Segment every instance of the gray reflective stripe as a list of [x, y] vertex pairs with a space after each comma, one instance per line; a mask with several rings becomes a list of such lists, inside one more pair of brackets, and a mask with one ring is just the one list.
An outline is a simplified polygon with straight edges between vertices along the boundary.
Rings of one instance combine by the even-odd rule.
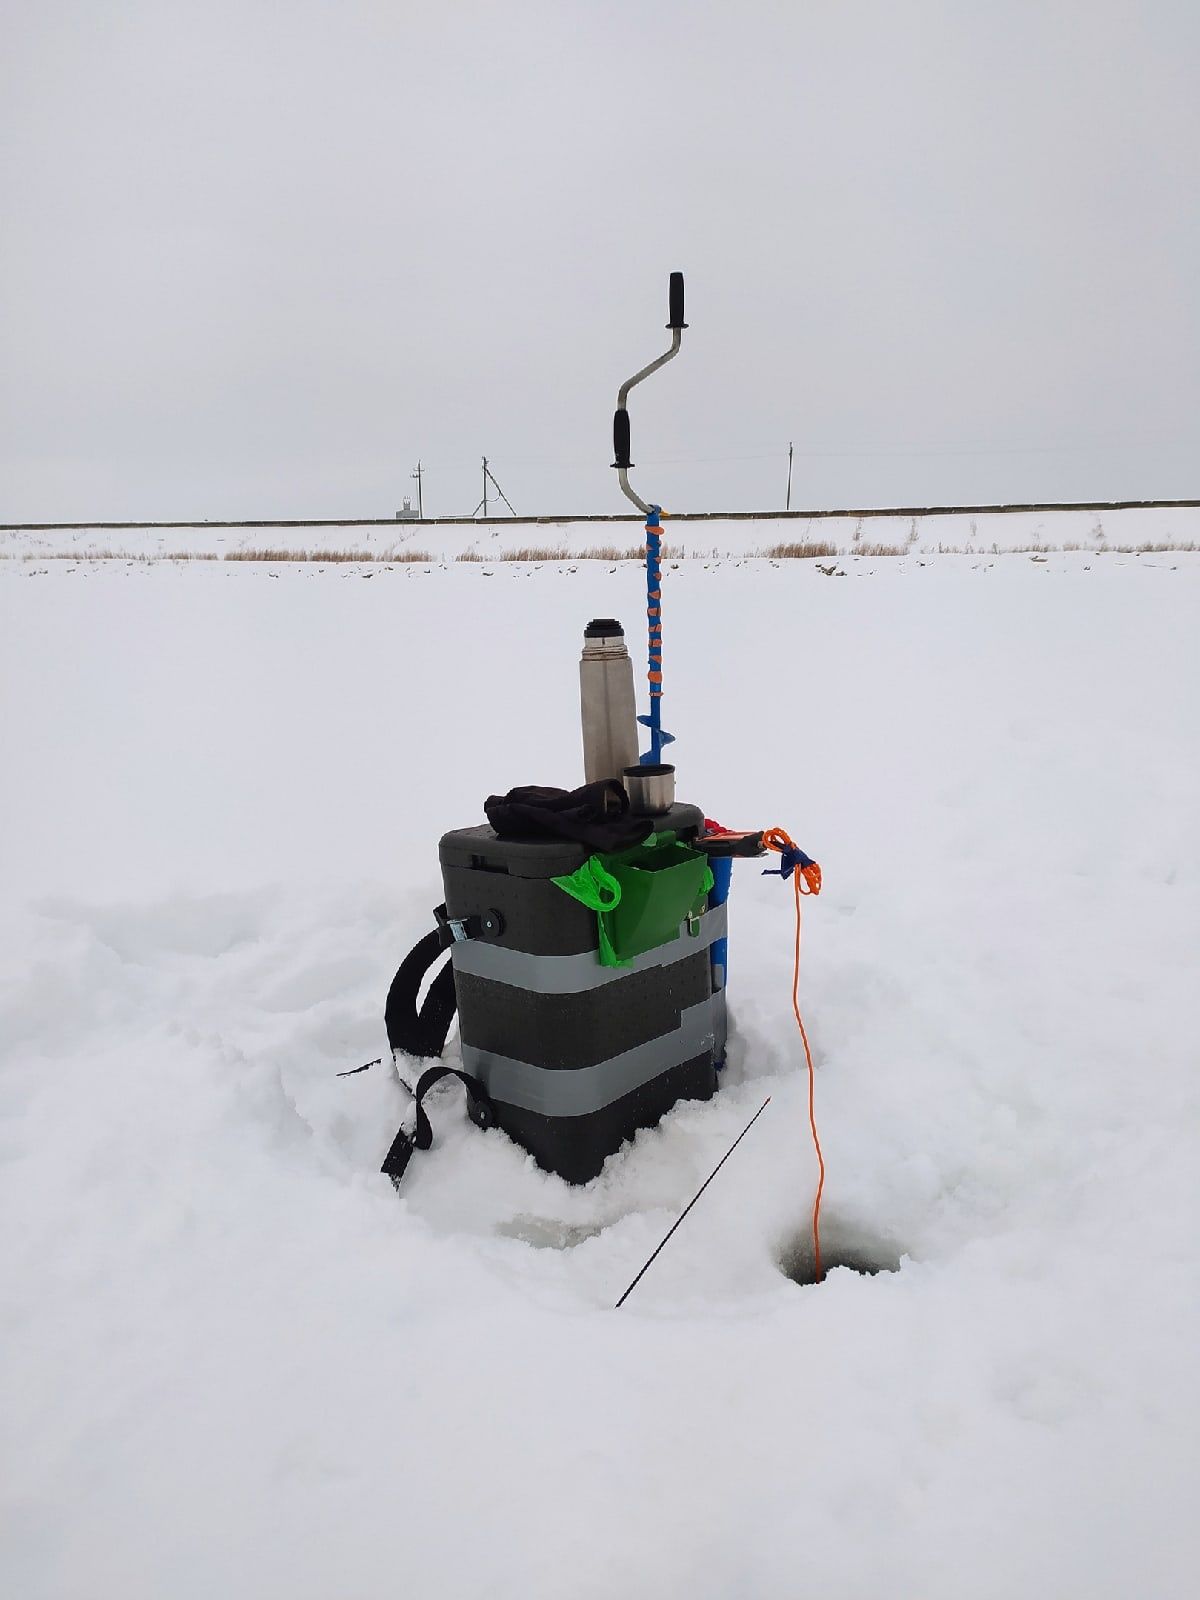
[[491, 1098], [519, 1108], [554, 1117], [571, 1117], [597, 1111], [669, 1069], [713, 1049], [714, 1023], [711, 999], [681, 1010], [681, 1026], [671, 1033], [646, 1042], [601, 1063], [576, 1069], [548, 1069], [462, 1044], [463, 1068], [481, 1081]]
[[615, 968], [601, 966], [596, 951], [565, 955], [541, 955], [505, 948], [477, 938], [453, 944], [450, 954], [455, 971], [490, 979], [538, 994], [565, 994], [582, 992], [615, 981], [633, 973], [675, 963], [694, 955], [727, 934], [727, 904], [722, 904], [701, 914], [698, 934], [690, 936], [684, 923], [677, 940], [634, 957], [628, 965]]
[[723, 988], [714, 992], [711, 1003], [713, 1016], [714, 1047], [714, 1058], [718, 1064], [723, 1064], [726, 1058], [728, 1038], [728, 1021], [727, 998]]

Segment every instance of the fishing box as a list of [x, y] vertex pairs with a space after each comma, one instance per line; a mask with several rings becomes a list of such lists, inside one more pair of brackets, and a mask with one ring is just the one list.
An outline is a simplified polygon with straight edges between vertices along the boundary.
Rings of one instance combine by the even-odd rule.
[[[439, 844], [447, 918], [486, 931], [450, 945], [464, 1068], [487, 1092], [495, 1122], [543, 1167], [574, 1183], [598, 1175], [606, 1159], [639, 1129], [654, 1125], [680, 1098], [707, 1099], [713, 1094], [724, 1040], [724, 994], [713, 986], [713, 945], [723, 952], [726, 906], [711, 904], [681, 918], [668, 937], [619, 966], [601, 964], [597, 915], [551, 880], [578, 872], [592, 852], [563, 838], [503, 839], [484, 825], [449, 831]], [[684, 845], [703, 831], [703, 813], [695, 806], [676, 804], [657, 823]]]

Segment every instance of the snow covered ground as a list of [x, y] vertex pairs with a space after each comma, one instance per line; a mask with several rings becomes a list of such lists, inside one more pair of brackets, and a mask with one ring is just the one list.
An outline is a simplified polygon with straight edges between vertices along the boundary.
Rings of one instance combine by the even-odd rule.
[[[851, 558], [882, 551], [910, 552], [915, 556], [961, 551], [987, 553], [1015, 550], [1080, 550], [1115, 554], [1144, 546], [1200, 549], [1200, 507], [1180, 507], [1098, 512], [967, 513], [926, 517], [800, 518], [761, 520], [666, 521], [667, 543], [685, 557], [740, 558], [764, 554], [780, 544], [822, 543]], [[366, 552], [376, 561], [426, 552], [443, 562], [460, 558], [497, 560], [523, 549], [553, 549], [582, 554], [599, 547], [635, 550], [643, 539], [637, 522], [450, 525], [399, 522], [380, 526], [339, 526], [224, 528], [201, 524], [173, 529], [62, 529], [0, 534], [0, 553], [22, 557], [71, 556], [86, 560], [91, 553], [127, 552], [153, 559], [183, 553], [223, 557], [253, 550], [345, 551]]]
[[[818, 1066], [827, 1252], [900, 1268], [799, 1288], [778, 1266], [804, 1234], [814, 1183], [801, 1057], [789, 1008], [791, 898], [741, 863], [732, 906], [733, 1055], [717, 1100], [681, 1108], [577, 1190], [541, 1172], [501, 1135], [471, 1128], [456, 1089], [433, 1101], [434, 1141], [397, 1194], [376, 1171], [407, 1101], [389, 1070], [334, 1076], [380, 1053], [386, 985], [439, 899], [437, 837], [480, 818], [483, 796], [516, 783], [578, 781], [576, 653], [589, 616], [620, 615], [635, 635], [643, 602], [637, 570], [603, 563], [416, 566], [0, 562], [4, 746], [0, 1035], [5, 1593], [31, 1600], [414, 1595], [495, 1596], [1164, 1597], [1194, 1594], [1197, 1563], [1197, 943], [1200, 932], [1200, 554], [1130, 555], [1079, 553], [802, 562], [684, 562], [666, 575], [667, 724], [678, 736], [679, 792], [731, 826], [785, 825], [824, 866], [826, 891], [806, 908], [802, 993]], [[623, 1309], [612, 1303], [766, 1093], [773, 1102]], [[740, 552], [783, 536], [749, 524]]]

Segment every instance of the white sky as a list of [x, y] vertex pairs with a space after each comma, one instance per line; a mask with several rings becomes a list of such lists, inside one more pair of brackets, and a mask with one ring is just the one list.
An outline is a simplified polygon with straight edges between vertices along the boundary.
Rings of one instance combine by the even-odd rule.
[[518, 511], [625, 510], [609, 465], [611, 412], [619, 381], [665, 347], [667, 272], [686, 271], [690, 330], [679, 359], [632, 397], [634, 483], [672, 509], [781, 507], [789, 438], [796, 442], [793, 506], [1195, 495], [1200, 487], [1200, 4], [1195, 0], [802, 0], [437, 3], [0, 0], [0, 520], [392, 514], [420, 455], [431, 515], [472, 511], [484, 452]]

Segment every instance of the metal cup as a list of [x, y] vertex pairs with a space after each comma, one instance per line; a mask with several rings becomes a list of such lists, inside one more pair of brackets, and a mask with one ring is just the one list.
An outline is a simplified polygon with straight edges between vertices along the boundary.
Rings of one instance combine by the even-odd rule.
[[633, 814], [658, 816], [666, 814], [675, 802], [675, 767], [669, 764], [645, 764], [623, 768], [623, 782], [630, 799]]

